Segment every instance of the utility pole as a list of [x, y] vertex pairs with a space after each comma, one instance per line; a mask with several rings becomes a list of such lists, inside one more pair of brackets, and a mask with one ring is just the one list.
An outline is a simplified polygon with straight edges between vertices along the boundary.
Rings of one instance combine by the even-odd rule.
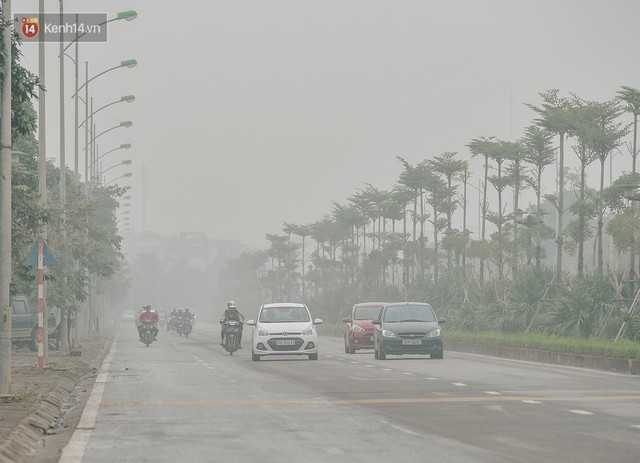
[[11, 200], [12, 189], [11, 174], [12, 165], [11, 120], [11, 91], [12, 37], [13, 21], [11, 10], [11, 0], [2, 0], [2, 28], [4, 63], [4, 73], [5, 77], [0, 88], [0, 397], [11, 395], [11, 317], [10, 294], [11, 272], [11, 247], [12, 243]]
[[[59, 58], [60, 90], [60, 115], [59, 119], [60, 127], [60, 167], [59, 190], [62, 226], [62, 250], [61, 254], [62, 292], [64, 300], [63, 305], [66, 306], [67, 289], [66, 274], [67, 267], [66, 242], [66, 180], [65, 136], [64, 83], [64, 36], [61, 27], [60, 38], [60, 54]], [[65, 306], [61, 308], [61, 350], [64, 354], [68, 353], [68, 329], [67, 320], [69, 315]], [[60, 0], [60, 24], [64, 24], [64, 15], [63, 0]]]
[[[45, 65], [45, 46], [44, 33], [39, 34], [39, 64], [38, 69], [40, 86], [38, 99], [39, 103], [38, 120], [38, 176], [39, 184], [38, 188], [39, 198], [38, 204], [42, 207], [46, 207], [47, 199], [46, 170], [46, 112], [45, 107], [46, 93], [44, 87], [46, 86]], [[48, 320], [46, 302], [45, 300], [43, 327], [44, 364], [48, 366]], [[44, 26], [44, 0], [39, 0], [39, 24]], [[41, 232], [46, 238], [46, 226], [43, 222]]]

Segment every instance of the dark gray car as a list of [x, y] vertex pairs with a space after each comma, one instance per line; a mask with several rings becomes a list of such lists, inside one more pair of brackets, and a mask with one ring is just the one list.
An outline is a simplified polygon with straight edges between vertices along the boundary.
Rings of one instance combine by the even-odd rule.
[[443, 359], [443, 344], [441, 333], [440, 323], [445, 323], [444, 319], [438, 319], [430, 304], [417, 302], [386, 303], [380, 311], [379, 319], [372, 322], [374, 326], [374, 355], [376, 359], [384, 360], [387, 355], [420, 354], [424, 355], [428, 354], [432, 358]]

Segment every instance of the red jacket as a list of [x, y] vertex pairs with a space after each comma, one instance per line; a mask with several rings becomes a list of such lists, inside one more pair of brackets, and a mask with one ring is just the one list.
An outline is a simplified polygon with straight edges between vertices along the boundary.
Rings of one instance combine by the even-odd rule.
[[159, 317], [157, 313], [157, 312], [149, 310], [149, 311], [145, 310], [138, 316], [138, 320], [140, 323], [147, 322], [158, 323], [159, 321]]

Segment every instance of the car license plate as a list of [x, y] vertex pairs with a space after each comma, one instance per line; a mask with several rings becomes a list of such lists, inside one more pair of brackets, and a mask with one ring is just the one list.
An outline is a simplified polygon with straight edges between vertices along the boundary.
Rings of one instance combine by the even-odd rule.
[[276, 345], [281, 346], [291, 346], [295, 345], [295, 340], [276, 340]]
[[402, 342], [403, 345], [419, 345], [421, 344], [421, 340], [419, 339], [404, 339]]

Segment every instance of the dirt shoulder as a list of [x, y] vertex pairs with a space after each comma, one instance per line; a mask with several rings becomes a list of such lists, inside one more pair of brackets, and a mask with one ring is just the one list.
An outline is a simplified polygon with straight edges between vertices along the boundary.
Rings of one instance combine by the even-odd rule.
[[84, 402], [93, 385], [97, 371], [109, 348], [114, 337], [114, 331], [110, 331], [82, 340], [74, 350], [75, 355], [63, 354], [58, 351], [50, 351], [48, 364], [42, 373], [37, 370], [37, 352], [31, 352], [26, 347], [14, 346], [12, 350], [12, 373], [11, 390], [13, 397], [7, 401], [0, 401], [0, 463], [32, 462], [36, 463], [57, 462], [62, 448], [70, 438], [84, 406]]

